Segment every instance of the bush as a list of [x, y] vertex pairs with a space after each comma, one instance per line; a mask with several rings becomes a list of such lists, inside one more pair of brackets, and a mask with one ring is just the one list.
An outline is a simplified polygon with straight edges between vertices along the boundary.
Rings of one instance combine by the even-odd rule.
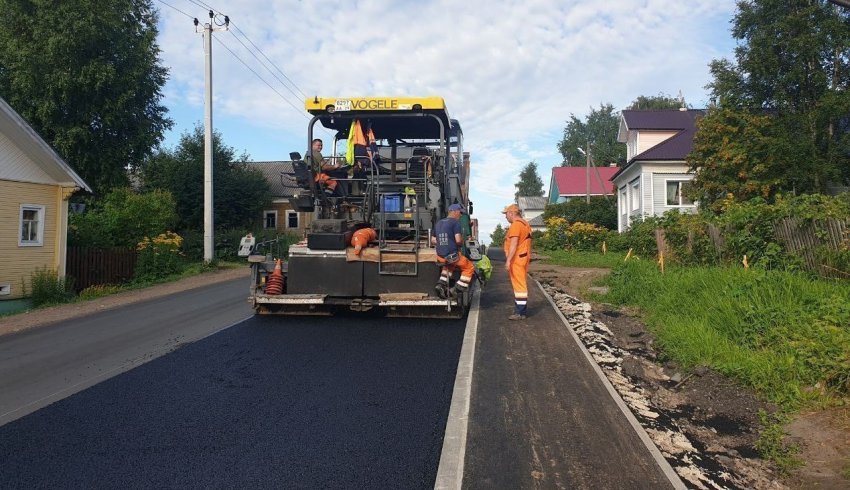
[[86, 288], [81, 291], [78, 296], [80, 300], [90, 300], [114, 294], [120, 292], [124, 289], [118, 285], [105, 284], [103, 285], [94, 285]]
[[558, 217], [562, 218], [571, 223], [579, 222], [592, 224], [609, 229], [617, 229], [616, 200], [598, 197], [592, 197], [589, 204], [583, 199], [574, 198], [566, 202], [547, 205], [544, 211], [544, 220], [548, 218]]
[[[791, 218], [805, 228], [831, 218], [850, 219], [850, 196], [843, 195], [836, 197], [817, 195], [809, 195], [787, 198], [778, 196], [772, 205], [760, 197], [742, 203], [730, 199], [722, 202], [722, 214], [715, 215], [705, 212], [698, 214], [684, 214], [673, 210], [660, 217], [648, 217], [633, 221], [629, 229], [621, 234], [609, 233], [605, 238], [609, 251], [633, 250], [633, 254], [646, 257], [657, 257], [656, 229], [663, 229], [669, 252], [667, 259], [671, 263], [682, 265], [701, 265], [740, 264], [745, 256], [749, 265], [760, 269], [795, 271], [804, 269], [803, 258], [787, 251], [785, 246], [777, 237], [775, 226], [780, 219]], [[850, 277], [850, 239], [836, 249], [821, 245], [815, 250], [816, 256], [833, 276]], [[554, 243], [545, 242], [548, 247], [557, 249], [566, 241], [565, 234], [556, 229], [547, 238]], [[713, 226], [719, 234], [721, 243], [716, 245], [708, 232]]]
[[546, 230], [543, 234], [539, 243], [542, 248], [548, 250], [564, 250], [566, 242], [566, 233], [569, 223], [565, 218], [557, 216], [554, 216], [544, 219]]
[[720, 257], [711, 238], [708, 233], [709, 222], [706, 216], [699, 214], [682, 214], [675, 210], [664, 215], [659, 224], [664, 229], [665, 237], [670, 253], [667, 259], [674, 263], [682, 265], [716, 265], [720, 263]]
[[65, 278], [59, 278], [57, 272], [51, 269], [44, 267], [36, 270], [31, 276], [31, 300], [34, 307], [52, 304], [62, 303], [70, 301], [74, 296], [72, 288], [71, 281], [66, 281]]
[[146, 237], [136, 246], [139, 253], [135, 271], [135, 280], [140, 281], [161, 279], [181, 271], [183, 266], [183, 259], [180, 253], [183, 238], [172, 232], [165, 232], [152, 239]]
[[607, 235], [607, 231], [605, 228], [589, 223], [576, 222], [567, 227], [565, 248], [569, 250], [588, 251], [599, 250], [601, 244]]
[[655, 230], [660, 227], [660, 219], [655, 217], [646, 217], [645, 219], [633, 221], [629, 229], [623, 233], [627, 247], [626, 250], [632, 249], [634, 255], [642, 257], [652, 257], [657, 255], [657, 247], [655, 235]]
[[112, 189], [102, 200], [89, 200], [87, 213], [79, 214], [71, 214], [69, 218], [69, 245], [93, 247], [133, 247], [145, 237], [155, 236], [173, 227], [177, 219], [174, 200], [171, 193], [157, 190], [139, 194], [128, 188]]

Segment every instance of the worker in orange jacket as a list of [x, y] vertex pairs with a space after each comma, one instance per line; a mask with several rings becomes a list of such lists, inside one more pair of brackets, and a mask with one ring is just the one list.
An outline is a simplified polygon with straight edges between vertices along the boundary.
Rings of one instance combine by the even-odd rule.
[[507, 318], [511, 320], [524, 320], [527, 316], [527, 302], [528, 298], [527, 277], [528, 266], [531, 258], [531, 227], [521, 216], [521, 212], [516, 204], [510, 204], [502, 211], [510, 225], [506, 233], [504, 244], [506, 263], [505, 268], [509, 275], [511, 282], [515, 300], [515, 312]]
[[370, 241], [377, 240], [377, 232], [372, 228], [361, 228], [353, 233], [351, 240], [351, 244], [354, 248], [355, 255], [360, 255], [362, 248], [367, 247]]

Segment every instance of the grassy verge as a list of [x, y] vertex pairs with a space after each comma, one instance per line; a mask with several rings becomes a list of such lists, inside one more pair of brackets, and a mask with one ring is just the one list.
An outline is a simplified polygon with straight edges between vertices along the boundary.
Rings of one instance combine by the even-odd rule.
[[610, 291], [605, 301], [639, 307], [648, 327], [654, 332], [665, 355], [686, 367], [706, 365], [754, 389], [762, 396], [780, 406], [780, 412], [769, 417], [762, 413], [762, 428], [757, 448], [764, 458], [773, 460], [783, 472], [800, 465], [795, 447], [784, 442], [784, 426], [788, 419], [785, 415], [803, 407], [814, 408], [847, 402], [850, 391], [850, 283], [815, 280], [800, 274], [737, 268], [670, 268], [662, 275], [655, 264], [647, 261], [619, 263], [607, 280]]
[[735, 268], [669, 268], [662, 276], [654, 263], [630, 261], [619, 265], [607, 280], [611, 289], [606, 301], [638, 306], [643, 313], [647, 324], [655, 333], [666, 355], [686, 366], [707, 365], [748, 385], [785, 409], [793, 410], [807, 404], [843, 398], [850, 394], [850, 284], [812, 280], [806, 276], [783, 272]]
[[613, 268], [622, 263], [625, 255], [626, 254], [610, 252], [604, 255], [597, 252], [590, 252], [559, 250], [545, 251], [539, 252], [539, 254], [546, 257], [545, 262], [568, 267]]
[[246, 267], [246, 263], [242, 262], [226, 262], [218, 261], [211, 264], [207, 264], [203, 262], [194, 262], [186, 265], [181, 272], [152, 280], [134, 280], [128, 283], [121, 285], [112, 285], [94, 286], [82, 291], [77, 299], [82, 300], [94, 299], [124, 291], [140, 289], [156, 285], [177, 281], [181, 279], [198, 275], [204, 273], [219, 270], [225, 270]]
[[188, 264], [178, 273], [153, 280], [136, 280], [120, 285], [114, 285], [110, 284], [93, 286], [85, 289], [77, 295], [69, 294], [58, 294], [51, 300], [37, 306], [0, 313], [0, 317], [14, 315], [35, 309], [44, 308], [61, 304], [72, 303], [91, 300], [131, 290], [141, 289], [152, 286], [171, 282], [208, 272], [246, 267], [246, 262], [230, 262], [218, 261], [211, 264], [206, 264], [202, 262], [195, 262]]

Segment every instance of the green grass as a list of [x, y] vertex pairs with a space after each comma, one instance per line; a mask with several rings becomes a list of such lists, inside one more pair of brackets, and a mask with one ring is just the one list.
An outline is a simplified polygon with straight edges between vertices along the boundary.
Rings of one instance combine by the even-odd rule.
[[850, 284], [811, 280], [806, 276], [785, 272], [735, 268], [669, 268], [662, 276], [653, 262], [630, 261], [618, 265], [606, 281], [611, 288], [607, 297], [609, 302], [638, 306], [647, 324], [656, 334], [660, 345], [666, 355], [686, 366], [707, 365], [753, 388], [785, 410], [794, 410], [808, 404], [813, 405], [847, 397], [850, 393]]
[[668, 268], [665, 274], [660, 273], [656, 263], [645, 261], [619, 263], [606, 280], [610, 290], [606, 297], [608, 302], [637, 306], [649, 328], [653, 331], [664, 354], [686, 367], [706, 365], [754, 389], [763, 397], [777, 404], [781, 410], [775, 415], [760, 414], [762, 428], [756, 446], [762, 457], [772, 460], [783, 473], [800, 465], [796, 447], [786, 442], [784, 427], [788, 420], [787, 414], [804, 407], [814, 408], [847, 402], [850, 392], [850, 283], [812, 279], [808, 276], [790, 272], [718, 267]]
[[569, 267], [613, 268], [622, 263], [625, 256], [625, 253], [611, 252], [604, 255], [598, 252], [590, 252], [559, 250], [550, 251], [546, 250], [539, 252], [534, 252], [546, 257], [544, 262]]
[[761, 428], [759, 438], [755, 444], [756, 449], [763, 458], [774, 461], [781, 473], [786, 474], [792, 470], [803, 465], [803, 461], [798, 457], [799, 449], [796, 445], [787, 443], [784, 426], [789, 422], [788, 417], [781, 414], [773, 416], [769, 415], [764, 411], [760, 409], [759, 414]]

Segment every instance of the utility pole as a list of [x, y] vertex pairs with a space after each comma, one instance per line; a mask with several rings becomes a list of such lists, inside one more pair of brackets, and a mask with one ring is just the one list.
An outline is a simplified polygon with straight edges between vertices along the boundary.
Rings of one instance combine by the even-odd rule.
[[[586, 158], [586, 203], [590, 205], [590, 174], [591, 162], [590, 147], [591, 147], [589, 139], [586, 144], [586, 150], [580, 147], [577, 147], [577, 150], [583, 154]], [[603, 187], [604, 190], [604, 184]]]
[[213, 201], [213, 127], [212, 70], [212, 32], [217, 31], [226, 31], [229, 26], [229, 17], [225, 15], [223, 27], [214, 25], [215, 14], [211, 9], [209, 12], [210, 22], [205, 24], [200, 29], [198, 19], [194, 18], [194, 24], [197, 32], [202, 32], [204, 40], [205, 66], [205, 124], [204, 165], [204, 263], [212, 262], [214, 255], [214, 224]]
[[590, 205], [590, 192], [591, 194], [590, 185], [590, 180], [591, 182], [590, 173], [591, 160], [590, 149], [590, 144], [588, 139], [586, 146], [586, 151], [584, 152], [586, 157], [586, 203]]

